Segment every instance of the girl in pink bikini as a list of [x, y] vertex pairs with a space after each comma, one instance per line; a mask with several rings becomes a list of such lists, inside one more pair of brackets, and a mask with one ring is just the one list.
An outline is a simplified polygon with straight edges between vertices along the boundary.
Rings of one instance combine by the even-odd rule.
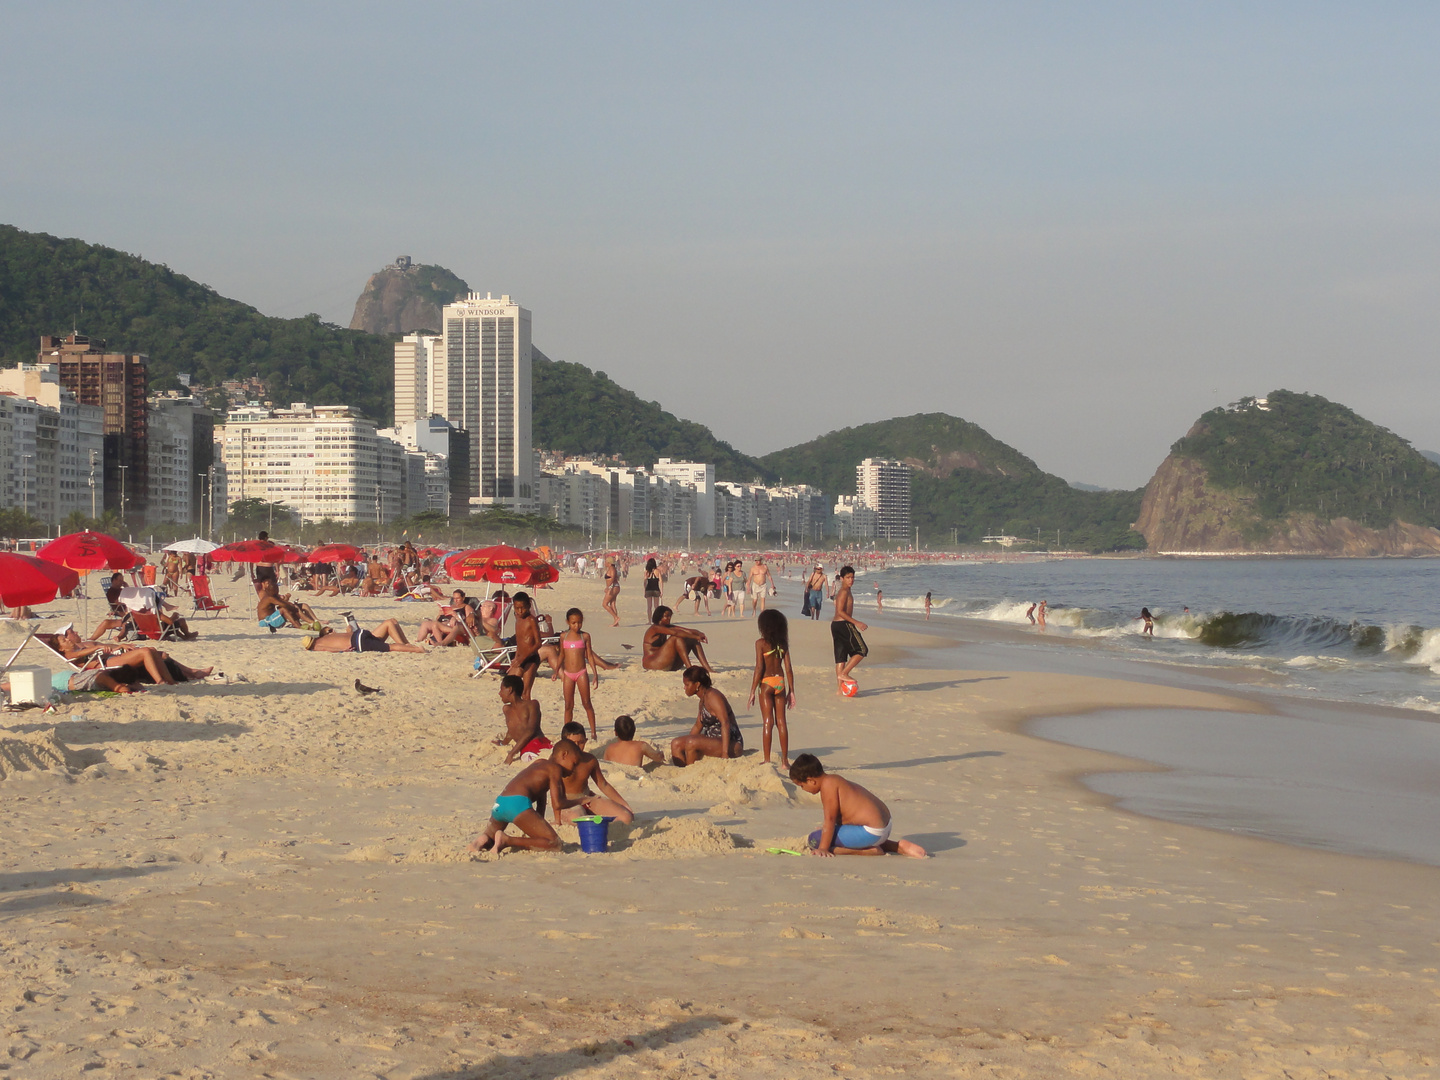
[[578, 608], [570, 608], [566, 614], [567, 629], [559, 638], [561, 665], [552, 678], [564, 677], [564, 723], [572, 721], [576, 688], [579, 687], [581, 702], [588, 719], [592, 741], [597, 738], [595, 713], [591, 700], [591, 671], [596, 685], [599, 681], [598, 668], [613, 669], [618, 665], [607, 662], [594, 651], [589, 633], [583, 631], [583, 612]]

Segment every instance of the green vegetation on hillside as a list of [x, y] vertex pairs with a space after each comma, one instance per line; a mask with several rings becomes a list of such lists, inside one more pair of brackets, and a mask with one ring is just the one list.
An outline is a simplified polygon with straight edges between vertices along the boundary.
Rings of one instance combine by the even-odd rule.
[[532, 372], [532, 441], [536, 447], [569, 454], [620, 455], [632, 465], [649, 467], [659, 457], [715, 463], [717, 479], [745, 482], [774, 475], [763, 464], [716, 438], [706, 426], [679, 418], [613, 382], [606, 374], [572, 363], [552, 360], [536, 349]]
[[960, 543], [975, 543], [988, 533], [997, 531], [1055, 546], [1057, 534], [1062, 548], [1098, 551], [1145, 548], [1145, 541], [1129, 527], [1139, 513], [1141, 491], [1095, 492], [1076, 490], [1061, 478], [1044, 473], [1034, 462], [972, 423], [944, 414], [920, 414], [830, 433], [815, 441], [769, 454], [760, 461], [788, 482], [815, 484], [832, 496], [855, 492], [855, 466], [867, 456], [907, 460], [919, 469], [912, 479], [912, 519], [920, 527], [923, 543], [946, 543], [953, 534]]
[[114, 249], [0, 225], [0, 361], [6, 366], [35, 359], [40, 335], [66, 333], [73, 327], [94, 338], [105, 338], [113, 349], [149, 355], [152, 389], [172, 388], [175, 374], [191, 372], [196, 382], [211, 386], [227, 379], [259, 376], [276, 402], [347, 403], [388, 424], [393, 409], [392, 340], [322, 322], [316, 314], [294, 319], [272, 318], [167, 268]]
[[1343, 516], [1370, 528], [1384, 528], [1398, 519], [1414, 524], [1440, 528], [1440, 468], [1395, 434], [1320, 396], [1279, 390], [1270, 394], [1263, 409], [1252, 399], [1245, 399], [1236, 410], [1218, 408], [1204, 414], [1191, 431], [1172, 446], [1172, 454], [1196, 460], [1207, 469], [1209, 483], [1217, 488], [1254, 494], [1256, 512], [1266, 521], [1277, 521], [1293, 513], [1310, 513], [1325, 521]]

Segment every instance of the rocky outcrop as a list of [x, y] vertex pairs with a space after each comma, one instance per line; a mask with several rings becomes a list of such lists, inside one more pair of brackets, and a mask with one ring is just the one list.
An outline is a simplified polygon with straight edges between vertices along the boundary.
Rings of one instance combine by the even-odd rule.
[[377, 334], [404, 334], [423, 330], [439, 332], [442, 307], [468, 291], [467, 284], [447, 269], [433, 265], [413, 264], [405, 258], [371, 276], [357, 301], [350, 328]]
[[1253, 498], [1241, 492], [1213, 489], [1204, 466], [1192, 459], [1171, 455], [1164, 461], [1146, 487], [1135, 529], [1146, 537], [1150, 552], [1179, 552], [1305, 554], [1354, 557], [1440, 555], [1440, 530], [1398, 521], [1384, 529], [1367, 528], [1345, 517], [1325, 521], [1312, 514], [1293, 514], [1282, 520], [1263, 520], [1256, 511]]

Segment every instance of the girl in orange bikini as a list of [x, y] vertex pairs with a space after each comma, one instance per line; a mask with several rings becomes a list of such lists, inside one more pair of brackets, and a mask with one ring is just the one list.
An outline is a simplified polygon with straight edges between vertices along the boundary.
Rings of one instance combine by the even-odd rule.
[[762, 746], [764, 763], [770, 763], [772, 730], [778, 728], [782, 768], [789, 768], [786, 710], [795, 706], [794, 681], [788, 642], [788, 623], [783, 613], [776, 609], [767, 608], [756, 618], [761, 637], [755, 642], [756, 660], [751, 689], [747, 705], [754, 706], [758, 694], [763, 718]]
[[552, 677], [557, 679], [564, 675], [564, 723], [572, 721], [576, 688], [579, 687], [581, 701], [589, 722], [592, 740], [596, 739], [596, 720], [591, 698], [590, 672], [592, 671], [595, 684], [599, 683], [598, 668], [613, 669], [618, 665], [607, 662], [594, 651], [589, 634], [583, 631], [583, 612], [577, 608], [571, 608], [566, 612], [567, 630], [559, 637], [561, 664]]

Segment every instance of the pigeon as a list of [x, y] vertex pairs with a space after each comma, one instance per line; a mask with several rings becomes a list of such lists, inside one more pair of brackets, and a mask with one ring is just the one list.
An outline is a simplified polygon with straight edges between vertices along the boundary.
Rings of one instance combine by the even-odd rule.
[[632, 650], [636, 647], [633, 644], [621, 643], [621, 647], [627, 650]]
[[357, 678], [354, 685], [355, 690], [363, 696], [367, 696], [383, 692], [378, 688], [374, 688], [366, 686]]

